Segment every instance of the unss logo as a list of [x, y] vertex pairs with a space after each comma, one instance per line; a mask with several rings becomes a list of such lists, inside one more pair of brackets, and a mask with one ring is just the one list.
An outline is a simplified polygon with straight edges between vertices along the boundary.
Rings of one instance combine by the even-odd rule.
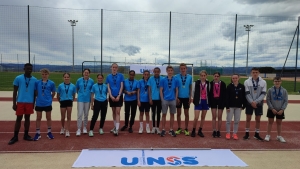
[[183, 157], [174, 156], [170, 156], [165, 158], [163, 157], [156, 157], [158, 158], [150, 157], [140, 157], [142, 158], [137, 157], [133, 157], [130, 159], [126, 158], [128, 157], [123, 157], [121, 158], [121, 162], [123, 165], [130, 166], [134, 166], [139, 164], [139, 163], [143, 165], [156, 165], [154, 164], [163, 165], [170, 165], [174, 166], [185, 165], [197, 165], [199, 162], [195, 159], [198, 157], [181, 156]]

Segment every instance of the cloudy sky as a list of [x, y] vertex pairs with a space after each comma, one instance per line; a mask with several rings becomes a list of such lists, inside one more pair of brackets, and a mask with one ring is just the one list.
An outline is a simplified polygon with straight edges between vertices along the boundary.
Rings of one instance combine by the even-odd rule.
[[[231, 67], [233, 62], [235, 17], [237, 13], [236, 67], [246, 67], [247, 45], [247, 39], [248, 35], [243, 25], [254, 25], [250, 32], [249, 41], [249, 66], [282, 66], [292, 40], [297, 24], [299, 13], [300, 0], [203, 0], [199, 1], [193, 0], [109, 0], [49, 0], [2, 0], [0, 8], [0, 33], [1, 37], [0, 50], [3, 57], [2, 62], [16, 62], [16, 58], [21, 62], [26, 62], [28, 54], [27, 23], [27, 5], [30, 5], [31, 57], [35, 56], [36, 63], [49, 64], [72, 64], [72, 28], [67, 20], [74, 19], [79, 21], [74, 29], [75, 47], [75, 64], [79, 64], [83, 61], [100, 60], [101, 32], [101, 9], [104, 9], [103, 16], [103, 60], [108, 61], [134, 63], [155, 63], [160, 64], [168, 62], [169, 50], [169, 31], [170, 11], [172, 11], [171, 20], [171, 62], [176, 63], [184, 62], [199, 65], [207, 65]], [[296, 47], [294, 42], [287, 62], [287, 66], [294, 66], [295, 60]]]

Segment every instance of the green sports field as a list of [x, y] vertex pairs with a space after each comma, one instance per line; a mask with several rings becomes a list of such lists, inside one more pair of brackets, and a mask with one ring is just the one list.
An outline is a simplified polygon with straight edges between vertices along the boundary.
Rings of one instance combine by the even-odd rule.
[[[22, 73], [14, 72], [0, 72], [0, 91], [12, 91], [13, 89], [13, 81], [16, 76], [21, 74]], [[285, 89], [286, 88], [290, 95], [291, 94], [300, 94], [297, 92], [293, 92], [294, 90], [294, 82], [292, 81], [283, 80], [282, 85]], [[62, 77], [63, 73], [57, 73], [55, 72], [50, 74], [49, 78], [53, 81], [55, 82], [56, 86], [63, 82], [63, 81]], [[74, 85], [76, 82], [76, 80], [82, 76], [80, 73], [71, 73], [71, 81]], [[228, 84], [230, 83], [230, 77], [222, 77], [221, 75], [221, 80]], [[274, 85], [271, 79], [265, 79], [267, 83], [268, 88]], [[41, 78], [41, 76], [39, 72], [34, 72], [36, 73], [32, 73], [32, 75], [39, 79]], [[94, 79], [95, 83], [96, 81], [96, 74], [91, 74], [90, 77]], [[141, 79], [142, 75], [137, 74], [135, 79]], [[194, 75], [194, 80], [199, 79], [199, 75]], [[214, 78], [212, 76], [208, 76], [208, 80], [210, 81]], [[240, 81], [242, 83], [247, 79], [245, 78], [241, 78]], [[300, 86], [300, 82], [297, 82], [297, 88], [298, 90]], [[129, 76], [126, 74], [124, 74], [125, 78]], [[106, 77], [106, 73], [104, 76]]]

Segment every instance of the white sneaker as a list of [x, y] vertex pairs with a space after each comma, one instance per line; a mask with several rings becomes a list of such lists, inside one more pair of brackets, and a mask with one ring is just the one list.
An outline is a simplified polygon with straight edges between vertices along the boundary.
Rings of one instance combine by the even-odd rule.
[[81, 134], [81, 130], [79, 128], [76, 132], [76, 136], [80, 136]]
[[92, 130], [90, 130], [89, 133], [89, 137], [93, 137], [94, 135]]
[[65, 129], [63, 128], [61, 128], [60, 133], [61, 135], [65, 134]]
[[66, 130], [65, 135], [65, 137], [70, 137], [70, 134], [68, 130]]
[[117, 129], [115, 127], [109, 131], [112, 133], [115, 133], [113, 132]]
[[154, 134], [155, 134], [156, 130], [156, 127], [153, 127], [151, 133]]
[[114, 130], [114, 135], [117, 136], [118, 136], [118, 130]]
[[104, 132], [102, 128], [99, 129], [99, 134], [102, 135], [104, 134]]
[[270, 141], [270, 135], [266, 135], [264, 140], [268, 142]]
[[83, 129], [83, 134], [87, 134], [87, 128], [85, 126]]
[[286, 143], [286, 142], [282, 136], [277, 136], [277, 140], [282, 143]]
[[143, 133], [143, 129], [142, 125], [139, 129], [139, 134], [142, 134]]
[[146, 131], [149, 135], [150, 131], [150, 127], [148, 125], [146, 128]]
[[156, 128], [156, 132], [159, 136], [161, 133], [158, 127]]

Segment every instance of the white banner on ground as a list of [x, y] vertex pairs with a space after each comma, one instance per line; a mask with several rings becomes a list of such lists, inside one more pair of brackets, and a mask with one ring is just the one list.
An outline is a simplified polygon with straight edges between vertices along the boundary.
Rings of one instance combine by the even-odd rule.
[[136, 73], [137, 74], [143, 74], [144, 69], [145, 70], [149, 70], [151, 75], [152, 73], [153, 75], [153, 71], [155, 67], [159, 67], [161, 70], [161, 75], [167, 75], [166, 70], [166, 66], [162, 66], [148, 65], [144, 65], [140, 64], [142, 65], [132, 64], [134, 65], [130, 65], [130, 70], [134, 70]]
[[244, 167], [248, 165], [240, 159], [232, 152], [228, 149], [222, 149], [200, 150], [94, 150], [84, 149], [81, 153], [78, 158], [74, 163], [72, 167], [117, 167], [140, 166], [148, 166], [146, 167], [155, 166], [227, 166]]

